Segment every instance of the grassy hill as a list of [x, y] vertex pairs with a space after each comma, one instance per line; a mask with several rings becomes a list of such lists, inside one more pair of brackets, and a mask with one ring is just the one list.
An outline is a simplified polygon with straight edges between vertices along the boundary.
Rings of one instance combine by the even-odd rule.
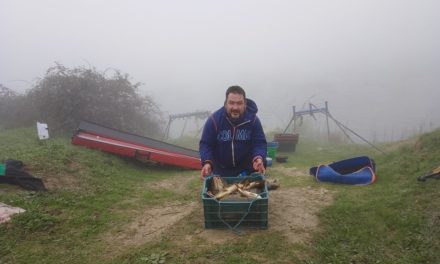
[[[163, 167], [153, 164], [144, 164], [86, 148], [70, 145], [70, 138], [57, 138], [42, 142], [37, 140], [33, 129], [0, 131], [0, 160], [10, 158], [24, 161], [28, 172], [43, 179], [50, 191], [43, 193], [27, 192], [13, 185], [0, 184], [0, 202], [26, 209], [25, 213], [15, 215], [10, 223], [0, 225], [0, 263], [157, 263], [161, 261], [167, 263], [440, 263], [440, 181], [432, 180], [422, 183], [416, 180], [417, 176], [424, 174], [440, 161], [440, 134], [439, 130], [408, 141], [385, 146], [388, 154], [382, 155], [365, 146], [320, 144], [313, 142], [300, 142], [295, 153], [282, 153], [289, 155], [288, 162], [268, 169], [268, 174], [281, 180], [283, 194], [288, 196], [298, 190], [327, 190], [334, 194], [333, 203], [318, 209], [319, 227], [309, 233], [311, 239], [291, 244], [284, 234], [269, 225], [269, 229], [259, 232], [249, 232], [242, 236], [232, 236], [228, 230], [210, 233], [222, 242], [216, 243], [198, 234], [203, 232], [201, 206], [190, 208], [189, 204], [200, 203], [200, 187], [199, 172]], [[376, 160], [378, 180], [375, 184], [368, 186], [348, 186], [318, 183], [311, 177], [297, 174], [304, 173], [312, 166], [357, 155], [368, 155]], [[178, 212], [190, 211], [169, 227], [160, 229], [161, 235], [149, 240], [142, 240], [133, 226], [148, 228], [151, 222], [145, 220], [161, 208], [178, 208]], [[170, 221], [177, 213], [161, 211], [162, 221]]]
[[435, 164], [439, 164], [440, 158], [440, 130], [433, 132], [407, 142], [399, 143], [400, 147], [389, 146], [393, 151], [386, 155], [376, 157], [378, 180], [372, 188], [346, 188], [339, 191], [334, 204], [321, 212], [321, 219], [325, 230], [320, 234], [316, 236], [316, 263], [440, 263], [440, 198], [440, 181], [433, 180], [422, 183], [416, 180], [417, 176], [425, 175]]

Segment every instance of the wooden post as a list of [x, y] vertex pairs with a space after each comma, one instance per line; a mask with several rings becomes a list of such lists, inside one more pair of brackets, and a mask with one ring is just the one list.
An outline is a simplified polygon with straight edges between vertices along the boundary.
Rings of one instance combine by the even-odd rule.
[[172, 119], [173, 118], [169, 117], [169, 121], [165, 130], [164, 137], [165, 141], [167, 138], [168, 140], [170, 127], [171, 125]]
[[185, 118], [184, 121], [184, 125], [182, 129], [180, 137], [183, 137], [185, 129], [187, 124], [187, 120], [189, 119]]
[[296, 111], [295, 106], [291, 107], [293, 108], [293, 133], [297, 132], [296, 131]]
[[329, 124], [328, 116], [329, 114], [328, 107], [328, 103], [326, 100], [325, 103], [326, 116], [327, 132], [328, 136], [328, 140], [330, 143], [330, 139]]

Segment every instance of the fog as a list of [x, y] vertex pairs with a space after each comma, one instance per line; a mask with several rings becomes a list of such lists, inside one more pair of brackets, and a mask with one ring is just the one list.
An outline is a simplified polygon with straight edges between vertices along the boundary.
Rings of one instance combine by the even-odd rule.
[[21, 92], [30, 88], [56, 60], [67, 67], [94, 66], [99, 70], [116, 69], [129, 74], [134, 82], [144, 83], [140, 91], [153, 97], [163, 112], [174, 114], [204, 110], [214, 111], [222, 105], [226, 88], [231, 85], [240, 85], [259, 106], [259, 115], [266, 130], [284, 129], [292, 115], [292, 106], [299, 110], [310, 102], [321, 108], [326, 100], [333, 116], [368, 139], [396, 140], [409, 135], [414, 131], [428, 131], [440, 126], [439, 104], [440, 98], [440, 1], [375, 0], [361, 1], [352, 0], [286, 1], [225, 0], [219, 1], [195, 0], [177, 1], [56, 1], [42, 0], [36, 1], [0, 0], [0, 83]]

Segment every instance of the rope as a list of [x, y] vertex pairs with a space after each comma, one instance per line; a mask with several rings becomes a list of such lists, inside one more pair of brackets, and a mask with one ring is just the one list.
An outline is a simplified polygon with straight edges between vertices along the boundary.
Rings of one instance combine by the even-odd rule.
[[[217, 217], [234, 233], [238, 235], [242, 235], [245, 233], [241, 230], [237, 228], [239, 227], [250, 212], [251, 208], [253, 204], [258, 198], [256, 198], [251, 201], [250, 202], [246, 212], [245, 212], [241, 218], [233, 227], [222, 218], [221, 213], [221, 207], [222, 201], [218, 201], [218, 206]], [[246, 179], [247, 178], [251, 180], [261, 176], [264, 181], [265, 175], [261, 174], [257, 172], [255, 172], [250, 175], [245, 176], [242, 180]]]
[[217, 215], [220, 220], [234, 233], [238, 235], [243, 235], [244, 233], [243, 231], [238, 229], [239, 226], [250, 212], [251, 208], [253, 204], [256, 199], [255, 199], [250, 202], [248, 207], [247, 212], [245, 212], [241, 218], [233, 227], [224, 220], [221, 216], [221, 201], [218, 202], [218, 210]]

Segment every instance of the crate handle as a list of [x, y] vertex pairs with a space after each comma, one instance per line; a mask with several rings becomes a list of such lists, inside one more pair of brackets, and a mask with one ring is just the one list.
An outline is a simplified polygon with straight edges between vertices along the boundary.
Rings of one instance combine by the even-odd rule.
[[237, 229], [238, 227], [243, 221], [247, 215], [248, 215], [253, 204], [257, 199], [253, 199], [249, 204], [249, 208], [248, 206], [247, 212], [245, 212], [239, 221], [232, 227], [221, 217], [221, 201], [218, 201], [218, 210], [217, 215], [220, 220], [233, 232], [238, 235], [242, 235], [243, 233], [241, 230]]

